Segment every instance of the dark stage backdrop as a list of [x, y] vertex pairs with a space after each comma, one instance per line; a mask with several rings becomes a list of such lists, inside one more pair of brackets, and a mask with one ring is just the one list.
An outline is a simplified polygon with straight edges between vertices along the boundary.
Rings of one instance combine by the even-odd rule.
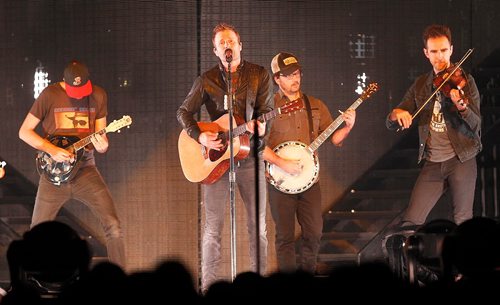
[[[335, 117], [358, 97], [357, 88], [376, 81], [381, 89], [358, 108], [356, 126], [341, 149], [325, 143], [320, 149], [321, 177], [324, 211], [335, 205], [335, 200], [401, 137], [387, 131], [384, 124], [385, 116], [397, 103], [416, 75], [431, 69], [422, 51], [421, 31], [429, 23], [444, 23], [451, 26], [454, 36], [454, 60], [459, 60], [468, 48], [475, 48], [473, 55], [464, 65], [464, 69], [471, 69], [498, 46], [499, 31], [493, 20], [500, 7], [495, 0], [395, 1], [391, 0], [371, 1], [124, 1], [2, 0], [0, 4], [0, 97], [2, 108], [0, 112], [0, 155], [36, 184], [38, 178], [33, 163], [34, 151], [18, 139], [17, 131], [33, 101], [33, 78], [36, 67], [43, 66], [52, 82], [61, 81], [64, 64], [75, 57], [88, 64], [94, 82], [104, 87], [109, 95], [109, 121], [129, 114], [133, 119], [133, 126], [119, 134], [109, 134], [111, 146], [108, 154], [97, 156], [97, 163], [112, 191], [125, 232], [129, 271], [151, 267], [161, 260], [175, 257], [184, 260], [194, 275], [198, 277], [200, 220], [203, 216], [200, 188], [184, 179], [178, 159], [177, 140], [181, 128], [176, 119], [176, 110], [189, 90], [195, 77], [216, 63], [211, 44], [211, 30], [215, 24], [222, 21], [234, 24], [240, 30], [244, 58], [264, 66], [269, 70], [272, 57], [280, 51], [296, 53], [303, 67], [303, 88], [305, 92], [324, 100]], [[247, 240], [242, 204], [237, 203], [238, 271], [248, 269]], [[97, 219], [82, 204], [72, 202], [65, 207], [98, 236], [103, 237]], [[274, 270], [274, 227], [269, 213], [268, 222], [270, 272]], [[224, 273], [229, 276], [229, 220], [224, 233]]]

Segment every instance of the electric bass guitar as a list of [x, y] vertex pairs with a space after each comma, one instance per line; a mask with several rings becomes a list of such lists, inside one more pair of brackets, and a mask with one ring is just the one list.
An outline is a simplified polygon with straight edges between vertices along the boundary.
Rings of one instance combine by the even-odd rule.
[[[340, 114], [309, 146], [299, 141], [288, 141], [277, 145], [273, 150], [276, 154], [282, 158], [290, 160], [299, 160], [302, 169], [300, 174], [296, 175], [289, 174], [277, 166], [266, 161], [266, 177], [269, 183], [273, 185], [278, 190], [284, 193], [291, 194], [298, 194], [304, 192], [315, 184], [319, 177], [319, 160], [315, 152], [324, 141], [330, 137], [334, 132], [344, 121]], [[371, 83], [354, 103], [348, 109], [355, 109], [365, 100], [378, 90], [378, 83]]]
[[56, 135], [48, 138], [51, 143], [59, 147], [66, 149], [76, 156], [72, 162], [68, 161], [62, 162], [55, 161], [48, 153], [41, 151], [38, 152], [36, 158], [36, 167], [39, 174], [41, 175], [54, 185], [58, 185], [70, 181], [76, 174], [80, 166], [80, 162], [83, 156], [84, 152], [83, 148], [91, 143], [91, 137], [97, 134], [102, 135], [111, 132], [120, 131], [121, 128], [131, 125], [132, 121], [131, 116], [123, 116], [121, 119], [112, 121], [107, 127], [88, 136], [82, 139], [75, 136], [60, 136]]
[[[208, 149], [189, 136], [185, 130], [181, 131], [178, 142], [179, 156], [182, 170], [187, 180], [194, 182], [199, 182], [205, 184], [211, 184], [215, 182], [226, 172], [229, 167], [230, 152], [228, 139], [229, 119], [229, 115], [225, 114], [218, 119], [212, 122], [198, 122], [198, 125], [202, 132], [207, 131], [218, 133], [218, 138], [222, 140], [223, 146], [221, 150]], [[233, 126], [238, 126], [233, 131], [233, 155], [236, 160], [241, 160], [247, 157], [250, 151], [250, 140], [249, 135], [246, 130], [246, 125], [243, 119], [234, 115], [233, 122]], [[257, 120], [264, 122], [282, 114], [289, 114], [293, 112], [304, 108], [304, 103], [302, 99], [298, 99], [283, 106], [260, 116]]]

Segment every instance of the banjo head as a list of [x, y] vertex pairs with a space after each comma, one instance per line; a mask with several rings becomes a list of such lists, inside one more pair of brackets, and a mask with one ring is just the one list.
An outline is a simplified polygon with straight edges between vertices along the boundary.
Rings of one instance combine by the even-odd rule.
[[276, 146], [273, 150], [276, 154], [282, 158], [292, 160], [299, 160], [303, 171], [297, 175], [291, 175], [273, 164], [267, 163], [266, 166], [266, 176], [268, 180], [275, 188], [284, 193], [291, 194], [297, 194], [303, 192], [311, 187], [318, 180], [319, 174], [319, 162], [317, 156], [312, 152], [310, 150], [306, 144], [298, 141], [287, 141]]

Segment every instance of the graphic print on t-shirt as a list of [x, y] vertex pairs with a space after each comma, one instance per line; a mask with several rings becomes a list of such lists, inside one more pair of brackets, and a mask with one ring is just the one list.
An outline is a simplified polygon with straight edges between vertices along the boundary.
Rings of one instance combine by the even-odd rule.
[[435, 100], [433, 111], [430, 124], [430, 127], [433, 131], [443, 133], [446, 129], [446, 125], [444, 119], [443, 114], [441, 110], [440, 96], [438, 95]]
[[89, 112], [87, 108], [71, 107], [69, 108], [56, 108], [54, 111], [55, 127], [59, 132], [70, 133], [87, 133], [90, 131], [89, 122]]

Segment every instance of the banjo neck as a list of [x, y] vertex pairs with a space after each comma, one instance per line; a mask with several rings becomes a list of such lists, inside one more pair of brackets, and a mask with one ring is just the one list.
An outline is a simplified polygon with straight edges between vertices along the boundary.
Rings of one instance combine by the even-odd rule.
[[[308, 147], [308, 148], [312, 153], [316, 151], [324, 142], [326, 140], [331, 136], [334, 132], [344, 121], [342, 115], [339, 115], [328, 127], [328, 128], [323, 131]], [[347, 109], [352, 109], [354, 110], [359, 107], [359, 106], [363, 101], [364, 99], [360, 97]]]
[[[328, 127], [328, 128], [323, 131], [307, 148], [313, 154], [319, 147], [328, 137], [332, 135], [335, 130], [344, 122], [342, 115], [339, 115]], [[361, 94], [359, 98], [354, 101], [352, 105], [348, 109], [354, 110], [359, 107], [360, 104], [378, 90], [378, 83], [370, 83], [367, 87]]]

